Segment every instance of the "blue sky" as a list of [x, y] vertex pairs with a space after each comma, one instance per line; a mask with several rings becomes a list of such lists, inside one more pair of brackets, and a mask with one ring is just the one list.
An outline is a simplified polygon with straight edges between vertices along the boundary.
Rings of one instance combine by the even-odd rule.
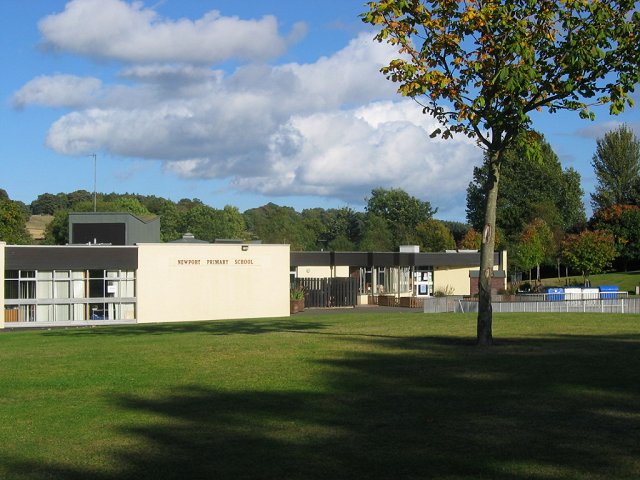
[[[483, 153], [469, 140], [460, 136], [447, 141], [428, 138], [435, 125], [414, 102], [398, 97], [393, 86], [377, 70], [395, 54], [389, 47], [372, 41], [372, 31], [357, 18], [365, 2], [342, 0], [169, 0], [134, 2], [119, 0], [0, 0], [0, 59], [5, 66], [1, 81], [2, 183], [12, 199], [30, 203], [40, 194], [93, 189], [93, 152], [97, 155], [97, 191], [156, 195], [172, 199], [197, 198], [218, 209], [229, 203], [243, 210], [272, 202], [297, 208], [350, 206], [359, 210], [373, 187], [401, 188], [439, 208], [438, 218], [464, 221], [465, 190]], [[580, 171], [586, 204], [595, 184], [591, 163], [597, 138], [624, 121], [640, 135], [640, 109], [636, 108], [614, 118], [604, 109], [596, 110], [596, 122], [580, 120], [576, 113], [538, 114], [533, 126], [544, 134], [565, 166]]]

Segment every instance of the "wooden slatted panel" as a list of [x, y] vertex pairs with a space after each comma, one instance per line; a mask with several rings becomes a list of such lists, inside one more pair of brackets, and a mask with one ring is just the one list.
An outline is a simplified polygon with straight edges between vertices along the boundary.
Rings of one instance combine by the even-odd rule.
[[357, 304], [358, 282], [356, 278], [299, 278], [295, 280], [295, 287], [304, 289], [305, 293], [305, 307], [317, 307], [321, 308], [354, 306]]

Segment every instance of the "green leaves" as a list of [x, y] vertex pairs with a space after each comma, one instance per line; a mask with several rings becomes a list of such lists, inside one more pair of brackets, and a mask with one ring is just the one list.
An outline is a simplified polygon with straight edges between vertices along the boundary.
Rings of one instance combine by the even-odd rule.
[[582, 272], [586, 278], [590, 275], [604, 272], [611, 264], [618, 254], [615, 247], [615, 243], [613, 235], [609, 232], [596, 230], [596, 231], [585, 230], [579, 234], [573, 235], [568, 235], [563, 243], [562, 253], [565, 260], [572, 267]]
[[[363, 21], [380, 27], [375, 39], [397, 45], [403, 59], [393, 61], [382, 70], [389, 79], [399, 84], [399, 93], [408, 96], [427, 96], [428, 102], [424, 109], [446, 127], [437, 133], [446, 138], [456, 131], [477, 137], [484, 148], [504, 148], [500, 140], [506, 132], [519, 131], [529, 124], [531, 111], [544, 108], [552, 112], [559, 110], [576, 110], [582, 118], [593, 119], [595, 114], [589, 110], [590, 105], [609, 103], [611, 114], [617, 114], [633, 104], [629, 95], [640, 78], [640, 42], [637, 37], [640, 26], [640, 19], [634, 1], [618, 0], [585, 1], [581, 0], [516, 0], [509, 2], [434, 0], [382, 0], [368, 3], [369, 10], [361, 16]], [[487, 131], [479, 131], [475, 127], [484, 123]], [[590, 104], [585, 101], [596, 96], [600, 99]]]

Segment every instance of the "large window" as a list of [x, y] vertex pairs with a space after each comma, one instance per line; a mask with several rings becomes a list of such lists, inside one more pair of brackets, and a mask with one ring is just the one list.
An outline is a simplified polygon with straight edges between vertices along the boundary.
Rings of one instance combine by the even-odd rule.
[[92, 320], [135, 320], [135, 271], [123, 270], [8, 270], [5, 274], [5, 322], [66, 322]]

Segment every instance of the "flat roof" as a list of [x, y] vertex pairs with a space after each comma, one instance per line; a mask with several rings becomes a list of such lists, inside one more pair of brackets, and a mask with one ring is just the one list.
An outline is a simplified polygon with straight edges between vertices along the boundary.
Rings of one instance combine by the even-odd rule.
[[[419, 253], [397, 252], [334, 252], [330, 251], [312, 252], [299, 252], [290, 253], [290, 263], [292, 267], [307, 266], [349, 266], [370, 267], [415, 266], [447, 266], [460, 267], [480, 264], [480, 252], [476, 251], [448, 252], [429, 252]], [[494, 252], [494, 263], [498, 264], [500, 260], [500, 252]]]
[[138, 258], [137, 247], [133, 246], [76, 245], [54, 246], [41, 246], [37, 245], [23, 246], [13, 246], [5, 246], [5, 269], [12, 270], [53, 270], [58, 269], [62, 270], [87, 269], [117, 269], [134, 270], [138, 268]]

